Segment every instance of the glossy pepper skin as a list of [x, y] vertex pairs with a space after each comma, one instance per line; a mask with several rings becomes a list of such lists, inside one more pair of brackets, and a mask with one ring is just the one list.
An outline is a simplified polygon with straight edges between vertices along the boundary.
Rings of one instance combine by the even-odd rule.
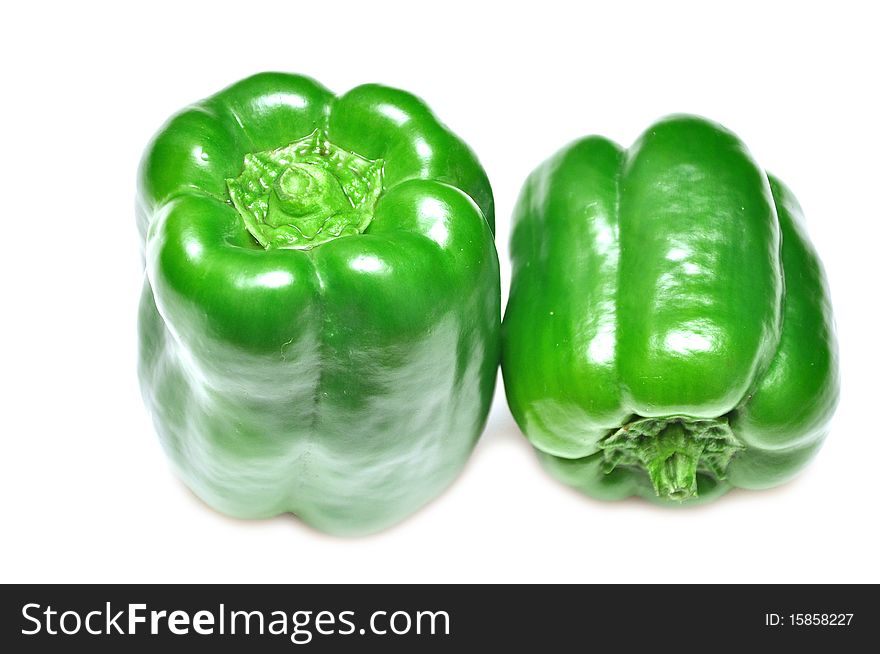
[[525, 184], [515, 211], [511, 244], [513, 277], [503, 328], [502, 370], [508, 401], [515, 418], [551, 474], [596, 499], [621, 499], [632, 495], [671, 504], [713, 499], [733, 487], [760, 489], [783, 483], [803, 467], [823, 443], [838, 396], [837, 351], [830, 303], [822, 266], [803, 229], [800, 207], [789, 189], [759, 168], [742, 142], [725, 128], [696, 116], [673, 116], [653, 124], [628, 151], [602, 137], [588, 137], [570, 144], [534, 171]]
[[308, 77], [268, 72], [245, 79], [171, 117], [146, 149], [139, 172], [138, 223], [143, 240], [146, 272], [139, 318], [141, 387], [160, 439], [179, 477], [211, 507], [235, 517], [263, 518], [290, 511], [317, 529], [339, 534], [365, 534], [396, 523], [440, 493], [461, 470], [483, 428], [494, 388], [500, 343], [499, 270], [493, 235], [493, 198], [487, 177], [471, 150], [438, 121], [422, 101], [403, 91], [367, 84], [338, 97]]

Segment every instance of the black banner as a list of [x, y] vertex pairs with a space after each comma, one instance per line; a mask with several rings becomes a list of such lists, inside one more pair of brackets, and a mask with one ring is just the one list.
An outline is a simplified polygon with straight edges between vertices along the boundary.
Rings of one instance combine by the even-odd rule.
[[676, 650], [714, 648], [714, 644], [770, 647], [808, 641], [813, 646], [852, 646], [879, 632], [878, 604], [873, 586], [807, 585], [780, 586], [656, 585], [486, 586], [428, 585], [200, 585], [22, 585], [2, 587], [0, 643], [6, 651], [64, 651], [74, 646], [87, 647], [90, 652], [114, 652], [134, 643], [175, 651], [208, 644], [214, 651], [344, 651], [375, 647], [390, 651], [448, 651], [453, 647], [472, 645], [553, 651], [564, 646], [587, 649], [608, 642], [630, 648], [641, 645]]

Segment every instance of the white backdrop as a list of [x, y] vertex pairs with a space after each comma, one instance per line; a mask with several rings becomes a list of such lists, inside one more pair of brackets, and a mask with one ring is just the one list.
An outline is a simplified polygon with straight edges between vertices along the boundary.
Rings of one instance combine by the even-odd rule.
[[[349, 2], [73, 3], [14, 3], [5, 9], [0, 42], [3, 63], [2, 158], [4, 245], [0, 260], [3, 403], [0, 537], [0, 581], [244, 581], [299, 582], [380, 581], [779, 582], [880, 581], [877, 529], [880, 494], [880, 434], [871, 412], [878, 401], [877, 298], [878, 173], [877, 22], [865, 3], [839, 1], [818, 9], [803, 3], [591, 3]], [[255, 523], [228, 519], [202, 505], [172, 476], [141, 403], [136, 380], [136, 308], [142, 275], [133, 213], [135, 172], [141, 149], [167, 116], [186, 104], [261, 69], [308, 73], [338, 92], [371, 80], [415, 91], [478, 152], [495, 190], [504, 300], [509, 282], [509, 216], [520, 185], [530, 170], [570, 139], [595, 131], [628, 145], [653, 119], [679, 110], [707, 115], [739, 133], [761, 164], [785, 180], [799, 197], [830, 278], [841, 344], [843, 392], [831, 436], [812, 466], [792, 483], [768, 492], [733, 492], [712, 505], [689, 510], [663, 510], [635, 500], [608, 505], [583, 497], [546, 476], [509, 415], [500, 384], [488, 428], [463, 474], [447, 493], [404, 523], [375, 537], [347, 540], [320, 535], [289, 516]]]

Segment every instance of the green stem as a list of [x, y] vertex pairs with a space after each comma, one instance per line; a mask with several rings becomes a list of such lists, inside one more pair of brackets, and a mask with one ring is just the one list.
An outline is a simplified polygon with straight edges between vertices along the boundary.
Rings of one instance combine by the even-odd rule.
[[[285, 216], [292, 218], [304, 215], [319, 208], [324, 204], [323, 197], [333, 185], [341, 189], [337, 181], [328, 173], [314, 165], [304, 164], [291, 164], [278, 177], [273, 188], [273, 194], [269, 197], [276, 199], [278, 208]], [[270, 216], [272, 211], [270, 205]]]
[[670, 500], [683, 501], [697, 496], [697, 473], [711, 474], [723, 480], [728, 463], [734, 454], [742, 448], [724, 419], [695, 419], [679, 416], [660, 418], [640, 418], [629, 423], [602, 441], [606, 473], [619, 466], [633, 467], [646, 472], [658, 496]]
[[689, 439], [680, 423], [672, 423], [646, 444], [645, 465], [658, 496], [679, 500], [687, 499], [697, 495], [696, 479], [697, 465], [705, 445], [697, 439]]
[[342, 236], [362, 233], [371, 222], [375, 205], [382, 190], [384, 163], [380, 160], [372, 161], [333, 145], [319, 129], [312, 134], [279, 149], [248, 154], [244, 159], [243, 169], [238, 178], [226, 180], [230, 198], [249, 232], [264, 248], [308, 249]]

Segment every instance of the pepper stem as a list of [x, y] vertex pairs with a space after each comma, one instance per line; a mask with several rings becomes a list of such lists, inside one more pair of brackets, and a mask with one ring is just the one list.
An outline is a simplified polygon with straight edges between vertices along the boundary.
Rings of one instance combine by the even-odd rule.
[[244, 157], [242, 173], [236, 178], [226, 180], [230, 198], [251, 235], [265, 248], [309, 249], [339, 237], [362, 233], [370, 224], [376, 204], [383, 188], [383, 161], [367, 159], [331, 144], [322, 131], [317, 130], [308, 136], [276, 150], [251, 153]]
[[697, 496], [697, 472], [714, 475], [717, 479], [723, 479], [728, 465], [734, 454], [742, 448], [724, 419], [694, 419], [678, 416], [671, 417], [638, 419], [629, 423], [602, 441], [605, 469], [607, 473], [619, 466], [638, 467], [646, 472], [658, 497], [678, 501], [683, 501]]
[[704, 445], [695, 439], [689, 439], [680, 423], [673, 423], [668, 426], [652, 441], [653, 446], [646, 462], [647, 471], [658, 496], [665, 497], [681, 501], [697, 495], [696, 481], [697, 467]]

